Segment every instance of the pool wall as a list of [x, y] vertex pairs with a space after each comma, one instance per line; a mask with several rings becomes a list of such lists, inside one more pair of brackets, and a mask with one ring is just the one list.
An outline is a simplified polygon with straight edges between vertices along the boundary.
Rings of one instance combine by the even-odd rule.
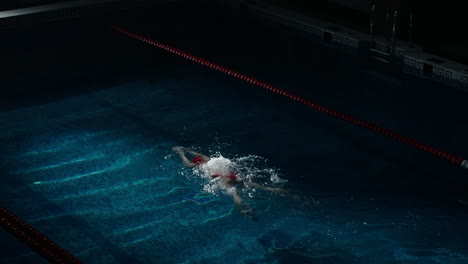
[[[356, 31], [346, 27], [314, 18], [304, 16], [283, 8], [278, 7], [263, 3], [260, 1], [247, 1], [240, 4], [240, 8], [244, 10], [253, 17], [262, 20], [278, 23], [290, 29], [293, 29], [306, 34], [310, 38], [321, 42], [326, 45], [354, 55], [360, 55], [382, 59], [378, 57], [378, 53], [385, 54], [383, 55], [392, 53], [392, 41], [376, 36], [372, 40], [369, 34]], [[432, 80], [463, 91], [468, 93], [468, 66], [443, 58], [423, 52], [421, 47], [402, 41], [397, 40], [395, 46], [392, 58], [389, 62], [398, 68], [401, 72], [422, 78]], [[378, 51], [371, 54], [370, 49], [371, 46]]]
[[59, 3], [47, 4], [24, 8], [4, 11], [0, 11], [0, 29], [15, 27], [66, 19], [86, 16], [90, 16], [105, 13], [126, 9], [165, 3], [170, 2], [175, 0], [78, 0], [76, 1], [70, 1]]

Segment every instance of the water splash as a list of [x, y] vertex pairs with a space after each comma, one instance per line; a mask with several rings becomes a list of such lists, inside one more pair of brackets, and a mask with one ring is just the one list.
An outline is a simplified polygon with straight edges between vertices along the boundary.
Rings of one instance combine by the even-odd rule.
[[256, 192], [255, 188], [245, 184], [228, 187], [217, 177], [211, 177], [214, 175], [234, 175], [240, 180], [245, 183], [250, 183], [254, 182], [263, 185], [274, 185], [276, 186], [284, 184], [287, 180], [282, 179], [279, 170], [269, 167], [265, 158], [255, 155], [251, 155], [239, 157], [235, 157], [231, 159], [226, 158], [218, 152], [211, 156], [209, 161], [201, 166], [193, 168], [191, 172], [182, 169], [178, 174], [185, 176], [188, 180], [199, 182], [202, 186], [203, 191], [211, 193], [218, 196], [220, 192], [231, 195], [240, 189], [250, 197], [254, 197]]
[[260, 180], [263, 184], [267, 184], [271, 183], [276, 184], [282, 184], [287, 182], [287, 180], [280, 178], [280, 170], [268, 167], [268, 160], [260, 156], [254, 155], [248, 155], [248, 156], [236, 158], [233, 161], [238, 169], [241, 175], [246, 175], [248, 180], [256, 181]]

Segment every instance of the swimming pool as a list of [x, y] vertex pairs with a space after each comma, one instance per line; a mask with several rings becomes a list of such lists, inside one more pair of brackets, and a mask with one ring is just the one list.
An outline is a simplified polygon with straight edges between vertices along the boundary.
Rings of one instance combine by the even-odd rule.
[[[418, 150], [315, 111], [204, 67], [197, 65], [116, 33], [101, 22], [109, 21], [288, 90], [309, 99], [464, 157], [468, 156], [466, 134], [467, 95], [440, 85], [385, 71], [362, 59], [341, 54], [299, 36], [257, 23], [232, 10], [214, 10], [207, 8], [167, 6], [163, 8], [120, 13], [111, 17], [99, 17], [9, 31], [1, 45], [7, 50], [2, 87], [8, 87], [0, 116], [1, 163], [2, 181], [0, 196], [4, 205], [86, 263], [465, 263], [468, 257], [467, 246], [466, 171]], [[204, 182], [193, 175], [171, 151], [174, 145], [182, 145], [215, 156], [219, 154], [234, 161], [246, 159], [256, 181], [286, 188], [296, 196], [285, 196], [247, 189], [243, 198], [257, 210], [257, 222], [241, 215], [228, 195], [203, 192]], [[1, 237], [2, 263], [42, 263], [40, 258], [5, 233]], [[270, 183], [271, 175], [278, 175], [285, 183]]]

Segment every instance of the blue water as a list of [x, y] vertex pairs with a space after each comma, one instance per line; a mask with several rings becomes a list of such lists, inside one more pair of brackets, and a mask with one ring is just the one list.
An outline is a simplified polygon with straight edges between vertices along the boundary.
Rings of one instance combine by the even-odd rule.
[[[104, 17], [14, 30], [8, 32], [2, 45], [10, 51], [5, 57], [3, 86], [15, 91], [4, 97], [0, 121], [0, 168], [2, 173], [0, 193], [1, 203], [87, 263], [455, 263], [468, 262], [466, 171], [403, 144], [332, 118], [259, 89], [114, 33], [100, 24]], [[466, 134], [467, 95], [447, 87], [385, 71], [377, 66], [308, 41], [302, 36], [263, 25], [230, 11], [167, 8], [123, 13], [107, 19], [294, 92], [322, 104], [372, 122], [464, 157], [468, 157]], [[256, 212], [257, 220], [241, 215], [228, 194], [203, 192], [204, 182], [193, 175], [171, 151], [174, 145], [183, 145], [213, 156], [219, 154], [233, 160], [254, 155], [261, 157], [252, 164], [261, 170], [274, 172], [288, 182], [275, 184], [260, 175], [254, 180], [287, 189], [291, 195], [281, 195], [259, 190], [250, 198], [248, 189], [241, 193]], [[2, 231], [0, 253], [2, 263], [41, 263], [42, 259]]]

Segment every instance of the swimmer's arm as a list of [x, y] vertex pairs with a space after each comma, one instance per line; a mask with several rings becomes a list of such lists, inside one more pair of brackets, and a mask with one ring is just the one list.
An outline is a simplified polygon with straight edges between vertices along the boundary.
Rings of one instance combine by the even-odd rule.
[[186, 158], [184, 154], [183, 153], [178, 155], [182, 156], [181, 157], [183, 161], [186, 166], [193, 167], [197, 166], [197, 164], [192, 162]]
[[176, 146], [172, 148], [172, 150], [178, 153], [183, 155], [184, 152], [187, 152], [195, 156], [199, 156], [203, 158], [204, 159], [208, 160], [210, 159], [209, 157], [197, 152], [193, 151], [181, 146]]
[[195, 152], [190, 150], [186, 150], [187, 152], [195, 156], [199, 156], [206, 160], [209, 160], [210, 158], [200, 153]]
[[188, 160], [183, 151], [183, 148], [181, 147], [174, 147], [173, 150], [179, 155], [186, 166], [193, 167], [197, 166], [198, 165], [194, 163], [189, 160]]

